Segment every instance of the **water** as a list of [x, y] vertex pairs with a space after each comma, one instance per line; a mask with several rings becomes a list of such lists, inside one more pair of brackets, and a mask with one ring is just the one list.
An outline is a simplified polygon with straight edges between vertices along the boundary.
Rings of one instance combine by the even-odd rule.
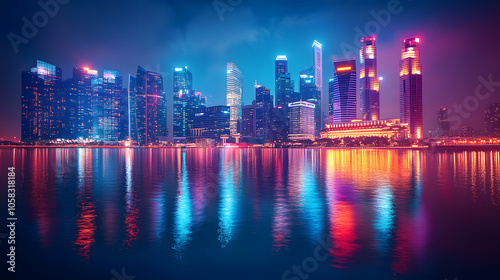
[[[31, 148], [27, 149], [0, 149], [1, 182], [7, 182], [7, 167], [15, 165], [17, 182], [16, 275], [18, 279], [129, 279], [182, 279], [456, 279], [497, 279], [500, 271], [500, 151], [479, 151], [445, 152], [387, 149], [139, 149]], [[6, 184], [1, 184], [1, 219], [6, 220]], [[6, 239], [0, 239], [3, 257], [7, 249]]]

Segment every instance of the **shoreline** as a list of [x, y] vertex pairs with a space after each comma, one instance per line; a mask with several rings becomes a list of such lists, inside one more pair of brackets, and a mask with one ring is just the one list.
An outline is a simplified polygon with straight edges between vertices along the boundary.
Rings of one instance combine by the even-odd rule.
[[386, 149], [419, 150], [500, 150], [500, 145], [475, 145], [453, 146], [416, 147], [187, 147], [165, 146], [133, 146], [129, 147], [123, 146], [56, 146], [30, 145], [8, 145], [0, 146], [0, 149], [28, 149], [32, 148], [45, 149], [78, 149], [82, 148], [89, 149]]

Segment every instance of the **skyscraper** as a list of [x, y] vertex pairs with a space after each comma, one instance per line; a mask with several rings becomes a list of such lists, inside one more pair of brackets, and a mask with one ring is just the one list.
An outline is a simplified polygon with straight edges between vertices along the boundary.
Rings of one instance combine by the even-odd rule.
[[448, 117], [448, 112], [447, 108], [441, 107], [442, 108], [438, 109], [438, 133], [440, 137], [446, 137], [450, 136], [450, 123]]
[[163, 89], [163, 75], [153, 72], [144, 70], [142, 67], [138, 66], [136, 81], [136, 112], [137, 130], [138, 142], [143, 145], [157, 142], [162, 138], [168, 136], [167, 128], [166, 105]]
[[377, 74], [377, 54], [375, 40], [375, 35], [374, 36], [361, 38], [360, 63], [361, 69], [359, 70], [360, 84], [360, 104], [361, 118], [364, 120], [380, 120], [380, 108], [379, 85], [379, 80]]
[[136, 112], [137, 108], [136, 99], [136, 77], [135, 77], [130, 74], [129, 73], [128, 93], [128, 138], [134, 141], [138, 141], [137, 136], [137, 121], [136, 116], [137, 118]]
[[242, 97], [243, 87], [243, 77], [242, 73], [234, 63], [231, 62], [227, 63], [226, 76], [226, 94], [227, 104], [230, 108], [230, 133], [235, 135], [238, 131], [237, 130], [238, 122], [241, 118]]
[[338, 60], [334, 61], [333, 95], [333, 123], [344, 122], [348, 122], [356, 118], [356, 67], [356, 59], [348, 59], [346, 60]]
[[489, 108], [485, 110], [485, 120], [486, 132], [488, 136], [496, 137], [500, 137], [500, 103], [495, 103], [497, 104], [492, 104]]
[[402, 41], [402, 49], [400, 65], [400, 115], [401, 123], [409, 123], [410, 139], [423, 139], [423, 127], [422, 74], [422, 67], [420, 63], [420, 38], [409, 38]]
[[58, 138], [62, 138], [64, 133], [64, 122], [62, 113], [65, 111], [64, 106], [64, 99], [61, 91], [62, 79], [62, 69], [51, 64], [38, 60], [37, 66], [31, 69], [31, 71], [22, 72], [22, 130], [21, 137], [23, 142], [32, 143], [43, 141], [54, 140]]
[[290, 128], [289, 139], [294, 140], [298, 140], [309, 139], [313, 140], [315, 137], [315, 104], [310, 102], [302, 101], [298, 101], [300, 102], [289, 103], [290, 124]]
[[83, 139], [92, 139], [93, 116], [92, 99], [94, 94], [92, 86], [92, 80], [98, 77], [98, 71], [91, 69], [87, 67], [74, 67], [73, 72], [73, 79], [74, 85], [73, 85], [77, 92], [78, 100], [78, 112], [77, 131], [76, 138]]
[[[294, 83], [291, 77], [290, 73], [285, 73], [283, 74], [279, 74], [277, 81], [276, 94], [276, 106], [287, 107], [288, 103], [291, 101], [292, 97], [294, 94]], [[286, 107], [284, 111], [287, 111]]]
[[96, 78], [92, 80], [93, 95], [92, 104], [93, 119], [92, 136], [94, 140], [112, 141], [116, 141], [120, 140], [120, 126], [122, 98], [123, 89], [122, 86], [122, 79], [120, 71], [112, 70], [103, 70], [103, 78]]
[[203, 96], [201, 92], [196, 92], [192, 90], [185, 96], [185, 125], [186, 129], [185, 136], [191, 136], [191, 131], [194, 127], [195, 117], [196, 112], [203, 108], [206, 108], [207, 100], [205, 96]]
[[319, 42], [315, 40], [313, 44], [313, 58], [314, 78], [314, 82], [319, 93], [319, 98], [316, 104], [316, 117], [317, 129], [318, 131], [323, 128], [322, 119], [321, 100], [323, 97], [323, 47]]
[[183, 89], [188, 90], [193, 90], [192, 86], [193, 82], [192, 77], [192, 73], [189, 71], [187, 66], [181, 68], [178, 67], [174, 68], [173, 83], [173, 91], [176, 92]]
[[243, 106], [242, 111], [242, 119], [241, 132], [242, 136], [247, 136], [254, 137], [255, 135], [255, 101], [253, 101], [252, 105], [249, 105]]
[[270, 136], [269, 130], [270, 120], [270, 111], [273, 106], [271, 97], [270, 90], [260, 85], [255, 85], [256, 94], [255, 103], [255, 123], [256, 121], [255, 130], [255, 134], [256, 138], [259, 138], [267, 140]]
[[189, 135], [189, 129], [187, 125], [186, 113], [186, 109], [187, 101], [189, 95], [192, 90], [192, 75], [186, 66], [183, 68], [174, 67], [173, 84], [173, 137], [183, 137]]
[[328, 122], [329, 124], [333, 123], [333, 103], [334, 97], [333, 99], [334, 93], [334, 84], [335, 86], [334, 79], [332, 78], [330, 79], [329, 80], [329, 84], [328, 82], [329, 88], [328, 96], [329, 100], [328, 109], [329, 115]]
[[[301, 95], [300, 101], [306, 101], [315, 104], [315, 112], [314, 116], [315, 122], [315, 135], [319, 135], [319, 131], [321, 130], [321, 98], [320, 93], [315, 82], [314, 67], [311, 67], [300, 72], [299, 80], [300, 92], [300, 97]], [[294, 100], [295, 103], [300, 100]]]
[[278, 79], [279, 81], [280, 76], [288, 73], [288, 64], [287, 57], [284, 55], [278, 55], [275, 61], [275, 91], [274, 95], [276, 96], [276, 105], [281, 105], [285, 103], [286, 101], [285, 99], [281, 97], [281, 94], [279, 94], [279, 84]]

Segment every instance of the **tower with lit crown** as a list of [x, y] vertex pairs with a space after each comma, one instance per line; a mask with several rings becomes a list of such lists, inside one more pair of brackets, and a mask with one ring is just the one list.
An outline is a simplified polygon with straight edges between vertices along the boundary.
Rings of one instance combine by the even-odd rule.
[[360, 68], [359, 72], [360, 82], [360, 104], [361, 118], [364, 120], [380, 120], [380, 108], [379, 85], [379, 80], [377, 74], [377, 54], [375, 40], [375, 36], [370, 37], [365, 37], [361, 39], [360, 62]]
[[400, 65], [400, 115], [401, 123], [409, 123], [409, 134], [411, 139], [423, 139], [423, 115], [422, 80], [422, 67], [420, 63], [420, 38], [409, 38], [402, 41], [402, 49]]

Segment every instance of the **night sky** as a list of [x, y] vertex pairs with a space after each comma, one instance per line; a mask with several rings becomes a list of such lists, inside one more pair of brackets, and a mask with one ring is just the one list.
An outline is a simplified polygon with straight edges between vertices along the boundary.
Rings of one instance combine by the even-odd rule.
[[[209, 105], [225, 104], [225, 64], [232, 61], [239, 67], [245, 78], [244, 103], [249, 105], [255, 96], [254, 81], [274, 91], [274, 61], [277, 55], [286, 55], [297, 92], [299, 71], [312, 65], [312, 44], [315, 39], [323, 44], [324, 92], [326, 98], [328, 79], [333, 76], [333, 59], [354, 56], [359, 60], [359, 52], [345, 53], [340, 46], [349, 45], [358, 49], [359, 45], [355, 28], [364, 29], [374, 19], [373, 15], [398, 1], [301, 1], [289, 0], [281, 1], [219, 0], [225, 4], [236, 4], [231, 11], [224, 12], [222, 21], [211, 1], [169, 1], [139, 0], [106, 1], [72, 0], [59, 7], [59, 11], [24, 44], [18, 45], [19, 53], [15, 53], [7, 35], [10, 31], [22, 37], [23, 16], [32, 22], [34, 14], [42, 10], [37, 1], [22, 0], [3, 2], [1, 21], [1, 51], [0, 138], [19, 140], [21, 121], [21, 72], [32, 68], [38, 59], [57, 65], [63, 69], [63, 79], [71, 78], [73, 66], [88, 66], [101, 71], [105, 69], [120, 70], [125, 78], [130, 73], [135, 75], [138, 65], [163, 74], [166, 94], [172, 94], [172, 71], [175, 66], [187, 66], [193, 74], [193, 88], [208, 96]], [[494, 91], [476, 106], [473, 98], [480, 76], [500, 83], [500, 30], [500, 3], [496, 1], [437, 1], [401, 0], [398, 7], [399, 13], [391, 15], [391, 19], [370, 32], [377, 32], [378, 75], [385, 78], [381, 83], [381, 118], [399, 118], [399, 59], [402, 39], [417, 36], [421, 37], [421, 60], [423, 72], [424, 122], [426, 131], [436, 127], [437, 110], [441, 105], [449, 107], [469, 101], [470, 116], [459, 118], [463, 124], [473, 125], [478, 130], [484, 130], [484, 109], [493, 103], [500, 102], [500, 86], [489, 87]]]

